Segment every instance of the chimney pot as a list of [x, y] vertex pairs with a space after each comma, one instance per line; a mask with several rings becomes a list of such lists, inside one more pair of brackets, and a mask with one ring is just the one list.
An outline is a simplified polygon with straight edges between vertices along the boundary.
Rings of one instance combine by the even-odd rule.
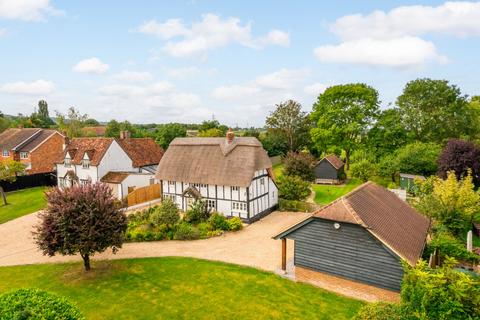
[[130, 131], [126, 130], [122, 130], [124, 131], [120, 131], [120, 139], [127, 139], [131, 138], [131, 135]]
[[231, 128], [229, 128], [226, 134], [227, 143], [230, 144], [232, 143], [235, 137], [235, 134]]

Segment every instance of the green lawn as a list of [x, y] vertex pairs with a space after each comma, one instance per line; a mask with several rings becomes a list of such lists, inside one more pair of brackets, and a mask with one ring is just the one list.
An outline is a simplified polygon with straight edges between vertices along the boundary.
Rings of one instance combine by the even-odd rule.
[[216, 262], [185, 258], [147, 258], [96, 262], [92, 267], [96, 268], [86, 275], [80, 264], [54, 264], [5, 267], [0, 267], [0, 293], [14, 289], [26, 287], [35, 287], [63, 295], [76, 304], [88, 319], [350, 319], [363, 304], [362, 302], [337, 295], [309, 285], [296, 283], [273, 274], [250, 268]]
[[350, 179], [346, 184], [340, 185], [321, 185], [315, 184], [311, 186], [315, 192], [315, 196], [314, 201], [319, 204], [324, 205], [328, 204], [349, 192], [362, 183], [359, 179]]
[[46, 200], [44, 195], [45, 187], [36, 187], [34, 188], [26, 189], [7, 193], [7, 200], [9, 204], [5, 206], [0, 200], [1, 205], [0, 206], [0, 224], [27, 214], [29, 214], [44, 208], [46, 204]]

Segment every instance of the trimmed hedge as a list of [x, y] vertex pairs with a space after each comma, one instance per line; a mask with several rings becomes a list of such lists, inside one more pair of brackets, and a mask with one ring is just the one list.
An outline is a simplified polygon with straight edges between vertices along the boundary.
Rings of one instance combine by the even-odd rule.
[[285, 211], [306, 212], [312, 212], [316, 209], [314, 205], [310, 203], [302, 201], [281, 199], [280, 197], [279, 202], [279, 210], [281, 211]]
[[77, 307], [64, 298], [48, 292], [36, 289], [22, 289], [7, 293], [0, 296], [0, 319], [5, 319], [20, 320], [24, 319], [33, 320], [83, 320], [85, 319]]

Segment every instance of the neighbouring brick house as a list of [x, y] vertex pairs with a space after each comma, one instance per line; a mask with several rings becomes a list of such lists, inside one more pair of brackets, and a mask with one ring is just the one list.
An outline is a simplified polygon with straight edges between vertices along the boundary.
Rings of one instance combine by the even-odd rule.
[[26, 166], [25, 173], [29, 175], [43, 173], [53, 172], [55, 168], [55, 161], [62, 155], [65, 141], [65, 137], [59, 132], [55, 130], [35, 128], [10, 128], [0, 134], [0, 142], [1, 160], [11, 159], [20, 162]]
[[106, 138], [102, 137], [90, 138], [73, 138], [66, 146], [65, 150], [58, 159], [56, 164], [58, 181], [58, 187], [68, 187], [77, 183], [82, 184], [101, 181], [109, 185], [115, 197], [122, 200], [135, 188], [144, 187], [155, 183], [154, 174], [163, 155], [163, 150], [150, 138], [130, 138], [129, 132], [122, 132], [121, 138]]

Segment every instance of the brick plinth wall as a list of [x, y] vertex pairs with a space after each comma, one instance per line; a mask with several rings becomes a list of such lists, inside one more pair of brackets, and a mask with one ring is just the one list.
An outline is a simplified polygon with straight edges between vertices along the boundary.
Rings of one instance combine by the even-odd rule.
[[365, 284], [342, 278], [305, 268], [299, 266], [295, 266], [295, 277], [297, 281], [307, 283], [354, 298], [371, 302], [381, 301], [392, 302], [398, 302], [401, 300], [398, 292], [388, 290]]

